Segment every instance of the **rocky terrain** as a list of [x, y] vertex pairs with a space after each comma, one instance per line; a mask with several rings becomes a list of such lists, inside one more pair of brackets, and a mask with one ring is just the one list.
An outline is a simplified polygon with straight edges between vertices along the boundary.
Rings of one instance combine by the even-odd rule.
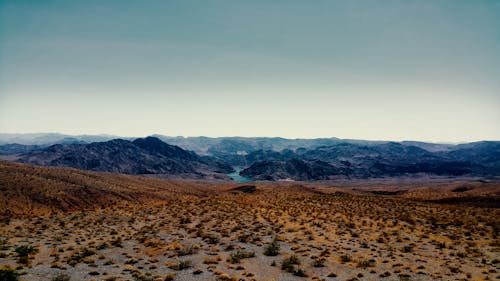
[[83, 171], [69, 168], [32, 166], [1, 162], [0, 171], [1, 206], [0, 225], [0, 277], [4, 280], [295, 280], [492, 280], [500, 278], [499, 241], [500, 211], [500, 184], [493, 182], [394, 183], [390, 181], [356, 180], [333, 184], [269, 182], [242, 186], [235, 184], [154, 179], [142, 177]]
[[258, 180], [280, 180], [284, 179], [299, 180], [323, 180], [343, 178], [366, 178], [412, 176], [432, 175], [445, 176], [477, 176], [481, 177], [500, 176], [500, 142], [483, 142], [460, 145], [445, 151], [429, 151], [416, 146], [392, 142], [374, 145], [363, 145], [347, 143], [342, 143], [331, 146], [324, 146], [313, 149], [285, 150], [281, 152], [256, 150], [245, 157], [253, 162], [250, 166], [242, 171], [241, 175]]
[[187, 151], [179, 147], [167, 144], [153, 137], [139, 138], [132, 141], [117, 139], [104, 142], [96, 142], [88, 144], [56, 144], [43, 149], [35, 150], [20, 155], [16, 161], [23, 163], [51, 166], [62, 166], [94, 171], [100, 171], [129, 174], [135, 174], [198, 179], [229, 179], [225, 174], [232, 171], [231, 167], [214, 161], [201, 159], [196, 153]]

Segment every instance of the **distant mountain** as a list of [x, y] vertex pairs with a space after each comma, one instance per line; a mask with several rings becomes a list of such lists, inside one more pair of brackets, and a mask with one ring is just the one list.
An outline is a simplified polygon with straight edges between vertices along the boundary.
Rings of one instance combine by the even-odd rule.
[[432, 152], [419, 147], [392, 142], [372, 145], [366, 145], [347, 143], [342, 143], [331, 146], [324, 146], [309, 150], [301, 149], [294, 152], [287, 150], [281, 152], [269, 151], [258, 151], [247, 155], [249, 162], [254, 161], [250, 166], [239, 173], [243, 176], [258, 180], [324, 180], [342, 178], [365, 178], [422, 175], [459, 176], [500, 176], [500, 142], [482, 142], [456, 146], [451, 149]]
[[167, 144], [154, 137], [136, 139], [132, 141], [117, 139], [104, 142], [96, 142], [88, 144], [58, 144], [42, 149], [33, 151], [23, 154], [19, 157], [18, 162], [49, 166], [60, 166], [71, 167], [86, 170], [141, 175], [150, 175], [170, 177], [209, 179], [228, 179], [226, 173], [232, 171], [231, 167], [212, 161], [205, 161], [193, 152], [186, 151], [179, 147]]
[[46, 146], [36, 145], [26, 145], [14, 143], [10, 144], [0, 145], [0, 156], [3, 155], [12, 155], [25, 153], [45, 147]]
[[107, 141], [113, 139], [119, 138], [118, 136], [108, 135], [81, 135], [75, 136], [56, 133], [39, 133], [17, 134], [8, 134], [0, 133], [0, 145], [9, 144], [35, 145], [46, 146], [55, 144], [68, 143], [86, 143]]
[[218, 157], [226, 157], [230, 155], [237, 155], [241, 156], [259, 150], [267, 150], [280, 151], [286, 149], [295, 150], [301, 147], [309, 148], [337, 144], [342, 140], [335, 138], [301, 139], [289, 139], [277, 137], [221, 137], [217, 138], [201, 137], [172, 137], [160, 135], [153, 135], [167, 142], [194, 151], [200, 155], [206, 155]]
[[[153, 135], [153, 136], [169, 144], [178, 146], [186, 150], [193, 151], [199, 155], [204, 156], [209, 156], [222, 159], [234, 166], [244, 164], [245, 160], [243, 156], [258, 150], [281, 151], [286, 149], [294, 151], [298, 149], [306, 149], [308, 150], [324, 146], [332, 146], [342, 143], [346, 143], [366, 146], [370, 146], [388, 143], [387, 141], [374, 141], [328, 138], [306, 139], [289, 139], [277, 137], [220, 137], [216, 138], [208, 137], [175, 137], [160, 135]], [[35, 145], [46, 146], [64, 143], [84, 143], [101, 142], [119, 138], [127, 140], [133, 140], [133, 137], [127, 138], [111, 135], [76, 135], [76, 136], [53, 133], [39, 133], [35, 134], [0, 134], [0, 146], [7, 144]], [[419, 147], [429, 151], [446, 151], [455, 145], [418, 142], [402, 142], [402, 144]]]
[[[241, 169], [242, 176], [258, 180], [324, 180], [340, 178], [363, 178], [431, 175], [456, 176], [478, 176], [483, 177], [500, 176], [500, 142], [486, 141], [455, 145], [451, 144], [438, 144], [412, 141], [394, 142], [385, 141], [345, 140], [334, 138], [310, 139], [291, 139], [267, 137], [223, 137], [219, 138], [199, 137], [173, 137], [158, 135], [152, 137], [109, 140], [110, 135], [90, 136], [86, 135], [72, 136], [57, 134], [24, 134], [18, 135], [0, 134], [0, 156], [6, 160], [18, 159], [23, 162], [44, 165], [66, 166], [90, 170], [137, 174], [159, 175], [192, 178], [227, 178], [224, 174], [236, 168]], [[18, 145], [11, 143], [1, 145], [7, 141], [14, 142], [20, 141]]]
[[341, 176], [351, 173], [350, 169], [344, 165], [335, 165], [319, 160], [305, 160], [294, 158], [283, 161], [271, 160], [257, 161], [248, 168], [239, 173], [243, 176], [251, 178], [255, 180], [269, 180], [273, 181], [278, 180], [298, 180], [302, 181], [319, 180], [329, 180], [336, 176]]

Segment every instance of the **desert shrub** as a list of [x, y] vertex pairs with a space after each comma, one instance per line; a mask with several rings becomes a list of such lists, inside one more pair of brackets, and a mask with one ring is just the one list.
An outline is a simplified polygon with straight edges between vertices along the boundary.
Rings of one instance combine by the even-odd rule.
[[187, 269], [191, 267], [192, 267], [192, 262], [189, 260], [181, 260], [179, 261], [173, 265], [170, 266], [171, 269], [178, 270], [182, 270]]
[[413, 248], [413, 246], [406, 245], [408, 246], [404, 246], [402, 249], [403, 252], [406, 253], [412, 252]]
[[114, 247], [120, 247], [121, 249], [122, 245], [122, 240], [119, 236], [118, 238], [110, 242], [110, 244]]
[[296, 276], [303, 277], [307, 277], [307, 275], [305, 271], [303, 269], [299, 268], [296, 269], [295, 266], [300, 264], [300, 260], [299, 259], [296, 255], [293, 255], [283, 260], [281, 268], [284, 270], [293, 274]]
[[238, 241], [243, 242], [241, 243], [246, 243], [253, 239], [252, 234], [247, 233], [243, 233], [238, 236]]
[[11, 269], [0, 269], [0, 280], [5, 281], [17, 281], [19, 277], [19, 275], [15, 270]]
[[302, 269], [299, 268], [293, 272], [294, 275], [300, 277], [307, 277], [307, 276], [306, 272]]
[[71, 278], [70, 277], [68, 274], [61, 273], [57, 275], [50, 280], [54, 281], [70, 281]]
[[463, 258], [467, 257], [467, 253], [463, 252], [458, 252], [457, 255], [457, 257]]
[[229, 260], [232, 263], [239, 263], [240, 260], [243, 259], [254, 257], [255, 257], [255, 253], [254, 252], [246, 251], [236, 251], [231, 254]]
[[175, 280], [176, 275], [174, 274], [169, 274], [165, 277], [164, 281], [171, 281]]
[[220, 239], [216, 234], [205, 234], [204, 236], [203, 234], [203, 239], [209, 244], [215, 244], [219, 243]]
[[387, 271], [379, 275], [379, 277], [388, 277], [392, 274], [391, 273]]
[[315, 267], [324, 267], [325, 259], [323, 258], [318, 258], [314, 259], [312, 264], [314, 268]]
[[346, 254], [343, 255], [339, 258], [342, 260], [340, 261], [344, 263], [352, 261], [351, 260], [351, 259], [350, 255]]
[[436, 245], [437, 248], [440, 249], [445, 249], [446, 247], [446, 243], [444, 242], [437, 242]]
[[400, 281], [407, 281], [411, 280], [410, 278], [411, 276], [407, 274], [399, 274], [398, 277]]
[[208, 257], [204, 259], [203, 262], [205, 264], [217, 264], [220, 263], [216, 260], [218, 259], [212, 258], [208, 258]]
[[375, 265], [375, 261], [373, 260], [359, 260], [357, 264], [357, 267], [361, 268], [374, 267]]
[[181, 248], [176, 251], [178, 256], [182, 256], [191, 255], [195, 253], [196, 253], [196, 249], [192, 246], [194, 245], [188, 245]]
[[23, 245], [21, 246], [17, 246], [14, 251], [18, 254], [19, 257], [26, 257], [30, 254], [37, 252], [37, 250], [35, 247], [28, 245]]
[[23, 246], [18, 246], [13, 250], [17, 253], [18, 257], [18, 262], [22, 264], [28, 264], [29, 262], [29, 255], [38, 251], [37, 248], [34, 247], [29, 245], [21, 245]]
[[283, 260], [281, 268], [283, 269], [281, 270], [285, 270], [293, 273], [295, 270], [295, 266], [293, 265], [299, 265], [300, 263], [300, 261], [296, 255], [293, 255]]
[[267, 246], [264, 252], [264, 255], [269, 256], [276, 256], [279, 254], [280, 246], [277, 240], [275, 239]]
[[74, 266], [79, 263], [81, 262], [87, 257], [91, 256], [95, 254], [95, 251], [89, 249], [85, 249], [83, 250], [75, 253], [70, 256], [67, 261], [68, 264]]

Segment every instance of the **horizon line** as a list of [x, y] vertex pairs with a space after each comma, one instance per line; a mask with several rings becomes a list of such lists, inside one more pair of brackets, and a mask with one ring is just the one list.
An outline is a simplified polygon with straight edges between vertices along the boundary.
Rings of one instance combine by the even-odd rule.
[[84, 133], [76, 134], [72, 133], [50, 132], [26, 132], [22, 133], [0, 132], [0, 135], [35, 135], [52, 134], [72, 137], [91, 136], [103, 136], [121, 138], [141, 138], [153, 136], [160, 136], [174, 138], [211, 138], [215, 139], [220, 138], [278, 138], [290, 140], [304, 140], [327, 139], [335, 139], [347, 141], [358, 141], [381, 142], [420, 142], [434, 144], [449, 144], [453, 145], [487, 141], [495, 142], [500, 140], [492, 139], [483, 139], [463, 141], [439, 141], [427, 140], [405, 139], [392, 139], [348, 138], [330, 136], [328, 137], [294, 137], [272, 136], [243, 136], [233, 135], [217, 136], [195, 135], [169, 135], [158, 133], [147, 134], [143, 136], [131, 135], [125, 135], [105, 133]]

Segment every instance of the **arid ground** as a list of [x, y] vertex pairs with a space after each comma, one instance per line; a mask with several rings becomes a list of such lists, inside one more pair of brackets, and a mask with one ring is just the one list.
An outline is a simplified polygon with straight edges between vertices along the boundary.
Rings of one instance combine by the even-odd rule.
[[174, 181], [101, 173], [85, 172], [75, 169], [40, 167], [0, 162], [0, 280], [137, 280], [500, 280], [500, 182], [474, 180], [410, 184], [391, 181], [377, 183], [357, 182], [350, 185], [348, 181], [340, 183], [258, 182], [245, 185], [225, 182]]

